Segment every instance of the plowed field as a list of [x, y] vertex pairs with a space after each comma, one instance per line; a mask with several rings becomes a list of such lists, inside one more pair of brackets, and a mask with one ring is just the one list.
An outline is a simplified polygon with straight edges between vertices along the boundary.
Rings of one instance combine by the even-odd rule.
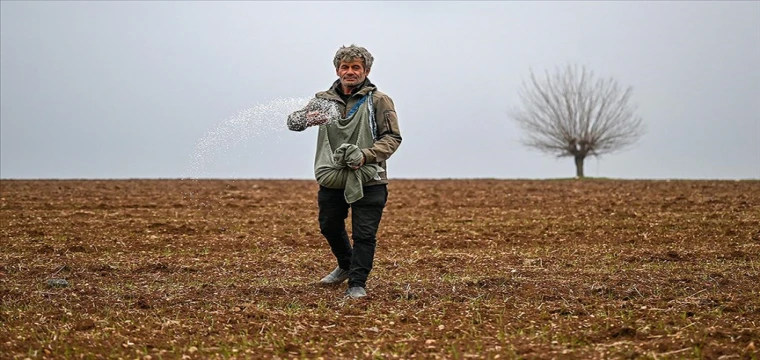
[[[322, 287], [316, 282], [336, 265], [317, 224], [316, 185], [313, 181], [216, 180], [0, 181], [0, 358], [341, 358], [533, 358], [537, 359], [654, 358], [751, 359], [760, 356], [760, 181], [625, 181], [599, 180], [392, 180], [388, 204], [379, 232], [375, 264], [367, 285], [368, 297], [357, 301], [343, 298], [345, 286]], [[50, 286], [49, 279], [64, 279], [68, 286]]]

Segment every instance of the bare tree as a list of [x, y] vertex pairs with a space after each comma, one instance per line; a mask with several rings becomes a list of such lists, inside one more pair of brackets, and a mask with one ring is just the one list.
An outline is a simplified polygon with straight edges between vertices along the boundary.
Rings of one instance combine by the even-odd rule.
[[523, 106], [511, 112], [510, 116], [528, 134], [522, 143], [527, 146], [560, 157], [573, 157], [576, 165], [576, 176], [580, 178], [584, 177], [584, 161], [587, 156], [599, 156], [623, 150], [634, 144], [644, 132], [641, 118], [635, 115], [635, 106], [629, 104], [632, 88], [622, 89], [613, 78], [595, 80], [593, 73], [582, 67], [579, 72], [577, 65], [569, 65], [563, 70], [550, 75], [547, 71], [542, 79], [537, 78], [531, 69], [530, 83], [523, 82], [519, 95]]

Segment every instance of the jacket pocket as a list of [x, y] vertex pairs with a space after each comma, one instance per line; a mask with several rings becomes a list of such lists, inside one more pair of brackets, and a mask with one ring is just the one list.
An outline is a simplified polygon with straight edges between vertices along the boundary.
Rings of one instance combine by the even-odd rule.
[[399, 130], [397, 126], [397, 116], [395, 111], [393, 110], [385, 110], [384, 113], [385, 126], [388, 132], [392, 133], [393, 134], [399, 134]]

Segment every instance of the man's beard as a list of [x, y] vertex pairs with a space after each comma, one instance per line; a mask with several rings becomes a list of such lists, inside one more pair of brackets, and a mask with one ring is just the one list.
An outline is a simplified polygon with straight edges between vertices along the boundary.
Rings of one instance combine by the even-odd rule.
[[353, 89], [361, 85], [364, 81], [359, 78], [355, 78], [351, 80], [346, 79], [342, 79], [342, 85], [347, 88], [352, 89]]

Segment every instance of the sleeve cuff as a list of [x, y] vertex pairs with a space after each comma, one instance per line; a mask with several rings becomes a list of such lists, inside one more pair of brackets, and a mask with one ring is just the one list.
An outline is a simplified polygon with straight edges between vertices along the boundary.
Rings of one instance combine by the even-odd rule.
[[369, 164], [377, 162], [376, 161], [376, 159], [369, 149], [361, 149], [361, 150], [364, 155], [365, 160], [365, 164]]

